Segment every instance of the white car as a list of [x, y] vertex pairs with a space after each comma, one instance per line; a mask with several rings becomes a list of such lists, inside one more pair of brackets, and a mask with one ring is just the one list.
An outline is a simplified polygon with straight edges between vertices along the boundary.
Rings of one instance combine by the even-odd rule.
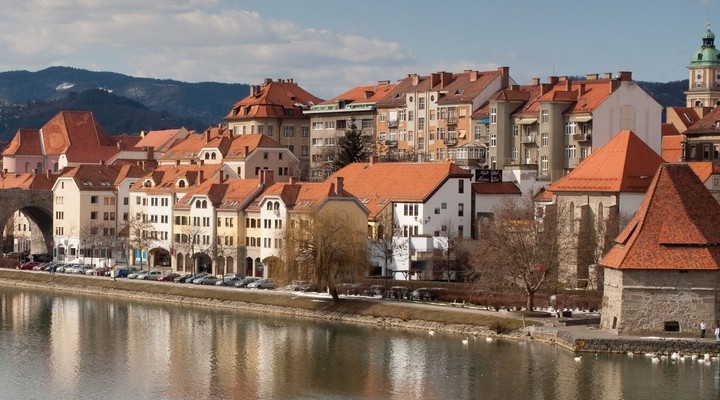
[[146, 271], [146, 273], [142, 275], [137, 277], [137, 279], [148, 280], [156, 280], [156, 282], [158, 278], [163, 275], [163, 271]]

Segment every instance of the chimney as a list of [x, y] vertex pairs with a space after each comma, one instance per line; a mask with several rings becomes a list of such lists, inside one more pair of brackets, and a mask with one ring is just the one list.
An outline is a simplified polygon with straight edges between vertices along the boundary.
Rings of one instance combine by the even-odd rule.
[[378, 158], [377, 155], [371, 155], [369, 158], [369, 165], [371, 166], [378, 162]]
[[245, 157], [247, 157], [249, 153], [249, 146], [244, 146], [244, 153]]
[[210, 130], [208, 130], [210, 129], [206, 130], [205, 135], [205, 144], [208, 144], [210, 140]]
[[292, 177], [289, 178], [289, 183], [290, 185], [294, 185], [296, 181], [295, 177], [290, 176]]
[[565, 91], [571, 91], [571, 82], [570, 80], [566, 80], [564, 81], [565, 85]]
[[608, 72], [604, 73], [603, 79], [612, 79], [612, 73], [606, 73]]
[[581, 83], [577, 86], [579, 87], [578, 94], [578, 98], [582, 97], [585, 93], [585, 84], [583, 83]]
[[37, 175], [38, 173], [38, 169], [33, 169], [32, 171], [32, 175]]
[[179, 160], [175, 160], [175, 165], [176, 167], [180, 165], [180, 160], [178, 159]]
[[559, 78], [559, 82], [564, 82], [568, 81], [568, 77], [566, 76], [560, 76]]
[[473, 70], [469, 70], [471, 71], [468, 71], [470, 76], [470, 82], [475, 82], [478, 78], [479, 74], [478, 71]]
[[101, 160], [100, 163], [101, 166], [105, 166], [106, 163], [105, 160]]
[[534, 86], [539, 86], [540, 82], [540, 79], [538, 78], [533, 78], [531, 82], [531, 85]]
[[218, 183], [222, 184], [223, 183], [225, 179], [224, 174], [222, 169], [221, 168], [218, 172]]
[[503, 66], [505, 67], [499, 67], [498, 70], [500, 71], [501, 77], [501, 88], [506, 88], [509, 84], [509, 67]]
[[587, 74], [586, 76], [586, 80], [597, 80], [598, 78], [598, 74]]
[[154, 160], [154, 147], [148, 147], [147, 150], [147, 160], [150, 161]]
[[419, 76], [416, 74], [409, 74], [408, 76], [412, 78], [412, 85], [415, 86], [419, 84]]
[[46, 177], [49, 181], [51, 178], [51, 171], [52, 170], [48, 169], [46, 171]]
[[440, 73], [440, 82], [441, 88], [444, 88], [449, 85], [452, 81], [453, 74], [450, 72], [444, 72], [444, 71]]
[[202, 160], [199, 160], [199, 164], [200, 166], [204, 166], [204, 160], [200, 159]]
[[259, 176], [260, 182], [264, 187], [268, 187], [274, 183], [274, 173], [272, 170], [268, 169], [263, 169], [259, 171]]
[[390, 84], [390, 80], [380, 80], [377, 85], [379, 86], [383, 86], [388, 85]]
[[548, 81], [549, 84], [554, 85], [558, 83], [559, 82], [559, 78], [556, 76], [549, 76]]
[[122, 141], [118, 141], [116, 145], [119, 150], [123, 150], [124, 149], [124, 145], [123, 145]]
[[271, 83], [272, 83], [272, 78], [265, 78], [264, 81], [265, 82], [262, 84], [267, 85]]
[[197, 178], [198, 176], [198, 184], [201, 184], [204, 180], [204, 172], [203, 170], [199, 170], [198, 173]]
[[440, 75], [441, 77], [442, 72], [437, 72], [439, 73], [432, 73], [430, 77], [430, 86], [431, 88], [437, 86], [439, 83], [440, 85], [441, 80]]
[[632, 81], [632, 72], [628, 71], [620, 71], [619, 74], [619, 80], [622, 81]]
[[516, 84], [514, 85], [510, 85], [509, 88], [511, 91], [518, 91], [520, 90], [520, 86]]
[[337, 178], [336, 176], [335, 193], [336, 195], [341, 196], [343, 195], [343, 190], [344, 178], [340, 176], [338, 176]]

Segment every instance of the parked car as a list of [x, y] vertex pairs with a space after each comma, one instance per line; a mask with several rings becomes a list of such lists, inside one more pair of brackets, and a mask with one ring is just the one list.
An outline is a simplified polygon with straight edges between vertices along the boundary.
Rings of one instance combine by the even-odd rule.
[[35, 262], [27, 262], [20, 264], [17, 268], [17, 269], [24, 270], [33, 270], [34, 267], [40, 264], [41, 263]]
[[172, 280], [176, 283], [185, 283], [186, 281], [194, 276], [194, 274], [185, 274], [177, 277]]
[[46, 269], [48, 263], [44, 262], [38, 262], [32, 269], [36, 271], [41, 271]]
[[401, 286], [392, 286], [386, 293], [387, 297], [390, 298], [399, 299], [403, 299], [408, 298], [409, 293], [410, 293], [407, 287]]
[[84, 266], [79, 264], [71, 264], [71, 265], [67, 267], [64, 269], [64, 273], [69, 274], [78, 274], [81, 269], [82, 271]]
[[104, 267], [100, 267], [86, 271], [86, 274], [90, 275], [103, 276], [104, 276], [113, 268], [105, 266]]
[[137, 271], [136, 269], [131, 267], [132, 268], [122, 268], [115, 270], [115, 277], [120, 278], [127, 278], [129, 274], [133, 273]]
[[256, 277], [245, 277], [240, 281], [235, 283], [234, 286], [237, 288], [245, 288], [251, 283], [261, 279], [262, 278]]
[[217, 280], [219, 281], [215, 283], [215, 285], [222, 286], [233, 286], [236, 284], [235, 283], [239, 282], [243, 279], [242, 278], [235, 276], [231, 276], [233, 277], [225, 277], [221, 280]]
[[348, 292], [349, 295], [366, 296], [371, 296], [371, 285], [363, 283], [359, 283], [352, 286], [351, 286]]
[[199, 273], [197, 274], [196, 274], [190, 278], [187, 279], [185, 283], [195, 283], [195, 280], [199, 280], [210, 274], [204, 273]]
[[385, 286], [383, 285], [374, 285], [370, 286], [371, 296], [378, 296], [383, 297], [385, 293]]
[[138, 279], [139, 276], [144, 274], [148, 272], [147, 270], [143, 270], [139, 271], [134, 271], [128, 274], [127, 277], [129, 279]]
[[56, 268], [56, 272], [61, 273], [67, 273], [67, 270], [71, 268], [73, 268], [78, 265], [76, 264], [62, 264]]
[[249, 288], [266, 289], [274, 289], [275, 287], [275, 282], [273, 279], [269, 278], [264, 278], [266, 279], [261, 279], [250, 283], [247, 287]]
[[137, 279], [148, 280], [157, 280], [164, 273], [161, 271], [147, 271], [146, 273], [141, 276], [138, 276]]
[[77, 274], [83, 275], [87, 275], [87, 271], [92, 270], [95, 268], [93, 265], [82, 265], [78, 268], [76, 268], [74, 273]]
[[219, 281], [222, 279], [218, 277], [213, 275], [205, 275], [205, 276], [198, 278], [197, 278], [193, 280], [193, 284], [208, 285], [214, 285]]
[[181, 274], [171, 272], [171, 273], [164, 274], [157, 278], [158, 281], [173, 282], [175, 278], [179, 277], [180, 275]]

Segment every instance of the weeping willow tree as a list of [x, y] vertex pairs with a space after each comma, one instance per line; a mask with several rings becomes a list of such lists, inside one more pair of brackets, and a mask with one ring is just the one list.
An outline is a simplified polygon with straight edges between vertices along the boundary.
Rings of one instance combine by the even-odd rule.
[[366, 235], [365, 229], [352, 214], [339, 211], [329, 211], [312, 215], [300, 215], [292, 216], [290, 226], [286, 228], [283, 234], [283, 248], [281, 260], [275, 268], [273, 275], [279, 282], [290, 282], [294, 280], [311, 281], [320, 288], [327, 288], [333, 299], [339, 301], [337, 285], [345, 281], [350, 281], [362, 275], [368, 266]]

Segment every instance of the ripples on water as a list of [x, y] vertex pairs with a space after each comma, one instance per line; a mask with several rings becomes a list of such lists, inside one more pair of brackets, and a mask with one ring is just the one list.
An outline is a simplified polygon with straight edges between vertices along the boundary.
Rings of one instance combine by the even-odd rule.
[[584, 354], [578, 363], [568, 351], [544, 344], [470, 337], [466, 345], [458, 335], [395, 330], [211, 309], [124, 300], [0, 286], [0, 398], [17, 399], [468, 399], [704, 399], [719, 398], [719, 362], [703, 365], [696, 362], [665, 360], [655, 365], [643, 356]]

